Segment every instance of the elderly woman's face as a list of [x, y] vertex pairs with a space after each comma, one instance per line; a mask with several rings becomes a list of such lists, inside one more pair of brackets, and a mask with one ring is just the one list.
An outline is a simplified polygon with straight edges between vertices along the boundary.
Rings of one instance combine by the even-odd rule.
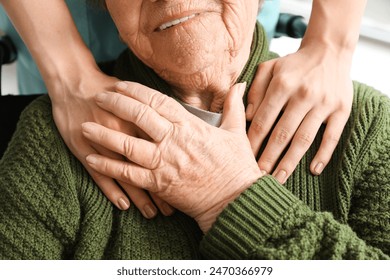
[[190, 74], [200, 71], [223, 59], [231, 59], [238, 55], [244, 49], [249, 50], [259, 4], [259, 0], [106, 0], [107, 7], [118, 28], [121, 37], [138, 57], [162, 76], [167, 72], [185, 74]]

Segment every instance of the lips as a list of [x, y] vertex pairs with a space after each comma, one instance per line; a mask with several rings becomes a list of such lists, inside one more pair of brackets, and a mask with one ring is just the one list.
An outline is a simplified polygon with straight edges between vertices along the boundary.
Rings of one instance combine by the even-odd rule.
[[200, 14], [196, 13], [194, 14], [180, 18], [164, 23], [158, 27], [158, 30], [162, 31], [187, 21], [199, 15]]

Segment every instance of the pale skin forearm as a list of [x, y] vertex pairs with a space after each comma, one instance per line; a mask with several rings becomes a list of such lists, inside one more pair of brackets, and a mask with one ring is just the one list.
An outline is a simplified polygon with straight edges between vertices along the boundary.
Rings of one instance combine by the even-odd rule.
[[[12, 0], [0, 0], [0, 1], [10, 18], [32, 55], [48, 88], [52, 87], [57, 88], [56, 83], [60, 83], [79, 77], [76, 73], [83, 72], [83, 69], [96, 68], [94, 59], [91, 53], [84, 43], [77, 29], [67, 6], [64, 0], [20, 0], [16, 1]], [[62, 91], [52, 90], [57, 94]]]
[[312, 11], [307, 30], [302, 42], [302, 45], [311, 44], [323, 44], [335, 52], [341, 52], [351, 57], [355, 49], [359, 36], [360, 25], [367, 1], [368, 0], [346, 0], [342, 1], [336, 0], [314, 0], [313, 3]]

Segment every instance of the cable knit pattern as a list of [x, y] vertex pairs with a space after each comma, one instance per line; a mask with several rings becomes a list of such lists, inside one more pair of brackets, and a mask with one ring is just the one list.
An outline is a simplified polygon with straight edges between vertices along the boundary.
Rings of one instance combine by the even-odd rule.
[[[0, 259], [195, 259], [199, 258], [246, 259], [389, 259], [390, 249], [390, 111], [390, 100], [370, 87], [355, 82], [355, 93], [352, 113], [331, 161], [321, 176], [312, 176], [309, 171], [309, 165], [319, 147], [324, 129], [323, 127], [309, 150], [285, 185], [281, 185], [271, 176], [266, 176], [258, 180], [223, 211], [209, 232], [203, 237], [196, 223], [180, 211], [171, 217], [159, 216], [152, 220], [145, 220], [134, 206], [125, 212], [115, 209], [99, 190], [82, 166], [66, 147], [57, 131], [51, 115], [51, 106], [48, 96], [41, 97], [28, 107], [22, 115], [16, 132], [0, 163]], [[119, 60], [116, 74], [123, 79], [137, 81], [170, 95], [169, 86], [128, 51]], [[249, 86], [255, 74], [257, 64], [272, 57], [264, 47], [264, 35], [259, 25], [256, 30], [250, 61], [240, 77], [240, 81], [247, 81]]]

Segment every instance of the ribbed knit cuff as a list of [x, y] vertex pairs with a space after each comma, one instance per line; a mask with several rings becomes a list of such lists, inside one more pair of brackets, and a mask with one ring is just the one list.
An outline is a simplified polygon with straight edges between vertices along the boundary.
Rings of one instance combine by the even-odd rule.
[[204, 237], [201, 243], [200, 250], [204, 257], [214, 259], [248, 259], [255, 248], [259, 244], [265, 241], [271, 234], [279, 229], [285, 213], [300, 201], [293, 195], [282, 185], [271, 176], [265, 176], [260, 179], [244, 192], [232, 203], [228, 205], [220, 215], [210, 230]]

